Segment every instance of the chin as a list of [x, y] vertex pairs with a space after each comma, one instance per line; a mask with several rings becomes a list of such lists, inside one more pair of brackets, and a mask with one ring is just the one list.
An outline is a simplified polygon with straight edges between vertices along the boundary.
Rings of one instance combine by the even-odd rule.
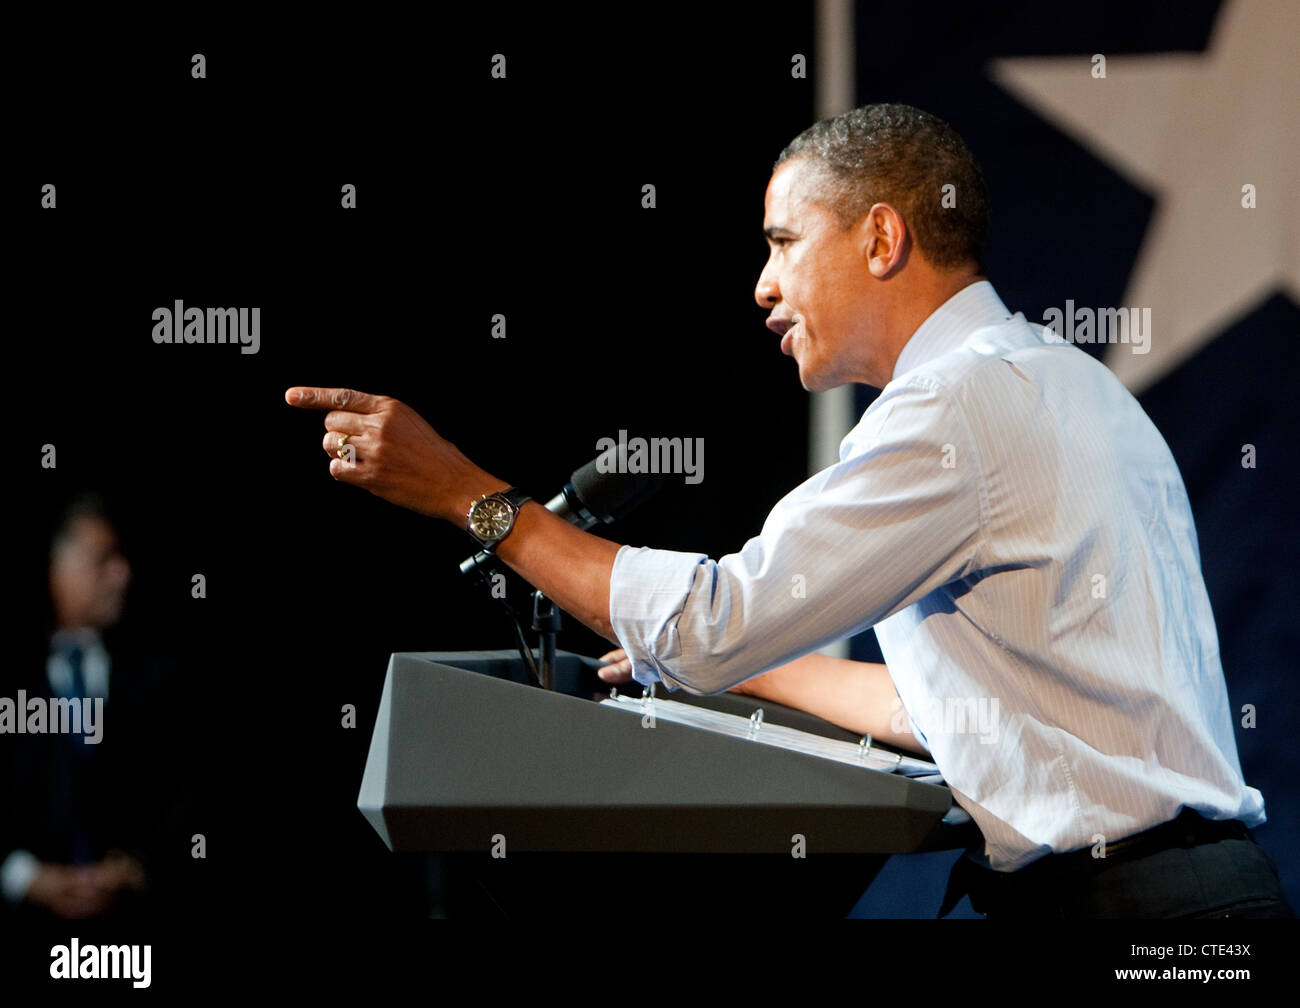
[[811, 393], [817, 393], [824, 392], [839, 386], [845, 382], [832, 380], [824, 375], [815, 373], [805, 374], [801, 370], [800, 381], [805, 390]]

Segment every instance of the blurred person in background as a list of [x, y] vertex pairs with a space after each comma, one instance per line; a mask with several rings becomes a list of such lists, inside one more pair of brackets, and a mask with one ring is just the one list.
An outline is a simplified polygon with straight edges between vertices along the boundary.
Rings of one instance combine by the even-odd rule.
[[[154, 909], [165, 822], [178, 810], [177, 788], [161, 779], [175, 762], [164, 739], [169, 728], [168, 679], [172, 679], [170, 664], [138, 654], [117, 632], [133, 572], [102, 497], [82, 493], [61, 512], [48, 543], [49, 621], [22, 644], [12, 646], [0, 682], [0, 698], [9, 698], [26, 731], [11, 724], [0, 737], [4, 791], [0, 795], [0, 904], [18, 919], [131, 919]], [[53, 711], [57, 697], [78, 701], [87, 714], [100, 711], [74, 731], [57, 731], [53, 716], [43, 730], [31, 731], [30, 705]]]

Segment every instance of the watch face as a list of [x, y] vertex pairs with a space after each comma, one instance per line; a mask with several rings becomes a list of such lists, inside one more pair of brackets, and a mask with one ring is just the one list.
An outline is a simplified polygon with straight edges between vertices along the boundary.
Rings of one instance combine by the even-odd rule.
[[504, 536], [512, 526], [514, 511], [507, 502], [490, 497], [475, 504], [470, 520], [471, 531], [480, 538], [487, 540], [495, 540]]

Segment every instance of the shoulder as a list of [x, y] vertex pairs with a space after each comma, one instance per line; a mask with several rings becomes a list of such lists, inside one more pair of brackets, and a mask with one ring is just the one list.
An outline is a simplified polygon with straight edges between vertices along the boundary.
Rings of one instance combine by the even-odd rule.
[[1042, 326], [1030, 324], [1019, 314], [1004, 322], [973, 331], [960, 347], [931, 361], [903, 377], [906, 384], [931, 390], [930, 394], [943, 397], [965, 416], [996, 428], [1011, 424], [1022, 430], [1024, 425], [1041, 418], [1042, 412], [1063, 394], [1089, 388], [1092, 394], [1105, 394], [1106, 388], [1122, 388], [1109, 369], [1081, 349], [1060, 339]]

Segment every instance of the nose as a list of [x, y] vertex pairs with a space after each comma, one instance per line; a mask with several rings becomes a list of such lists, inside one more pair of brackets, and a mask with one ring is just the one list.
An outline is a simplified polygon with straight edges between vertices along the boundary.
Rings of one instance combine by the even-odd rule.
[[755, 299], [759, 307], [766, 309], [772, 308], [780, 301], [781, 297], [772, 260], [770, 257], [762, 271], [755, 288]]

